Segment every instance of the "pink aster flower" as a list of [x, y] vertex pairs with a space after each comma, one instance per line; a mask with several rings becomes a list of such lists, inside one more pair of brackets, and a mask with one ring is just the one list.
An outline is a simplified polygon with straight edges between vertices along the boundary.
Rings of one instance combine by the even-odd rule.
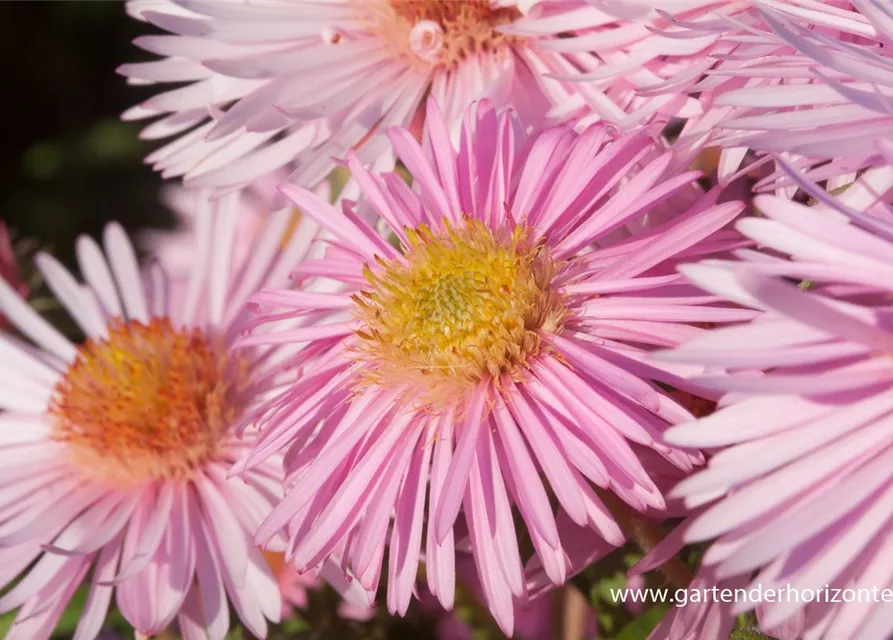
[[[740, 16], [715, 21], [710, 25], [685, 24], [692, 30], [691, 37], [720, 34], [712, 56], [714, 61], [706, 77], [691, 89], [708, 98], [712, 106], [704, 117], [690, 121], [680, 137], [680, 147], [697, 148], [707, 140], [725, 148], [720, 173], [723, 179], [735, 174], [751, 150], [783, 153], [816, 180], [831, 179], [830, 188], [852, 183], [857, 171], [872, 166], [889, 164], [890, 140], [893, 135], [893, 58], [890, 53], [893, 34], [893, 11], [886, 4], [865, 0], [851, 2], [804, 0], [781, 2], [773, 0], [753, 0], [754, 9]], [[771, 174], [766, 182], [776, 184], [780, 174]]]
[[[151, 230], [141, 233], [138, 239], [151, 255], [163, 268], [168, 276], [170, 295], [175, 298], [184, 296], [194, 271], [196, 233], [203, 233], [202, 225], [206, 224], [216, 216], [225, 216], [236, 225], [232, 240], [231, 255], [234, 264], [245, 264], [258, 239], [273, 216], [286, 216], [287, 222], [283, 233], [288, 234], [298, 228], [305, 246], [309, 246], [317, 232], [307, 224], [299, 227], [300, 214], [278, 196], [277, 185], [285, 177], [280, 174], [272, 174], [266, 178], [255, 182], [247, 188], [221, 197], [210, 190], [186, 189], [180, 186], [169, 186], [163, 192], [163, 200], [177, 216], [178, 229], [170, 231]], [[327, 181], [316, 187], [315, 192], [324, 199], [331, 199], [331, 188]], [[341, 193], [349, 196], [355, 189], [349, 184]]]
[[[234, 430], [274, 378], [279, 350], [247, 350], [234, 357], [227, 350], [243, 321], [243, 301], [260, 286], [282, 282], [289, 268], [308, 248], [304, 235], [316, 228], [310, 223], [280, 248], [290, 212], [272, 215], [246, 263], [234, 265], [230, 251], [236, 226], [233, 215], [210, 216], [200, 227], [190, 282], [182, 299], [168, 297], [167, 276], [157, 264], [140, 273], [132, 246], [119, 225], [106, 227], [103, 252], [90, 238], [79, 238], [76, 256], [87, 283], [81, 284], [52, 257], [41, 253], [35, 260], [51, 290], [88, 337], [84, 345], [73, 345], [30, 308], [9, 285], [0, 280], [0, 310], [33, 345], [5, 333], [0, 336], [5, 371], [0, 402], [0, 613], [21, 608], [6, 638], [47, 639], [77, 587], [89, 583], [89, 594], [75, 638], [92, 638], [99, 634], [113, 595], [121, 612], [140, 634], [155, 635], [176, 619], [184, 638], [224, 638], [230, 625], [229, 605], [253, 635], [264, 637], [268, 620], [280, 619], [280, 595], [276, 582], [251, 536], [281, 496], [282, 462], [274, 456], [243, 474], [244, 480], [227, 480], [232, 462], [247, 452], [252, 443], [235, 440]], [[284, 537], [270, 545], [283, 551]]]
[[261, 325], [287, 318], [307, 319], [301, 328], [244, 337], [242, 346], [300, 343], [305, 363], [295, 384], [259, 412], [261, 431], [252, 453], [236, 468], [249, 471], [279, 450], [285, 450], [287, 495], [257, 532], [260, 543], [289, 526], [288, 558], [300, 570], [313, 568], [342, 544], [344, 565], [369, 592], [378, 586], [385, 548], [389, 546], [387, 603], [393, 613], [407, 610], [423, 546], [428, 586], [446, 608], [453, 606], [456, 548], [470, 548], [488, 605], [507, 634], [513, 630], [513, 604], [524, 603], [529, 592], [511, 508], [517, 506], [536, 554], [529, 561], [553, 584], [561, 584], [575, 568], [574, 558], [592, 558], [625, 538], [592, 486], [613, 492], [633, 510], [660, 511], [665, 502], [642, 460], [650, 455], [688, 472], [701, 458], [657, 443], [665, 428], [692, 416], [653, 382], [683, 383], [677, 372], [650, 367], [642, 361], [655, 346], [671, 346], [703, 331], [689, 323], [743, 320], [752, 313], [714, 304], [675, 274], [675, 261], [727, 248], [738, 237], [721, 229], [741, 211], [740, 203], [715, 204], [715, 192], [663, 225], [593, 249], [593, 244], [643, 215], [658, 202], [689, 185], [697, 172], [665, 176], [672, 155], [656, 151], [649, 135], [612, 139], [600, 125], [578, 134], [569, 127], [552, 128], [527, 139], [512, 112], [498, 114], [489, 102], [472, 106], [464, 118], [458, 149], [450, 142], [446, 122], [431, 99], [424, 129], [425, 152], [405, 128], [391, 129], [388, 136], [415, 181], [412, 189], [398, 175], [369, 173], [355, 153], [347, 161], [368, 205], [383, 219], [388, 235], [383, 237], [346, 206], [340, 212], [304, 188], [283, 185], [282, 191], [335, 238], [325, 259], [303, 263], [294, 274], [299, 279], [322, 276], [344, 283], [344, 293], [268, 290], [253, 296]]
[[[551, 113], [553, 119], [575, 115], [583, 126], [599, 120], [613, 124], [623, 130], [634, 130], [654, 120], [665, 123], [672, 117], [695, 118], [704, 115], [706, 94], [692, 98], [690, 89], [714, 63], [709, 54], [714, 53], [722, 32], [706, 31], [688, 38], [688, 29], [714, 24], [719, 16], [733, 16], [752, 7], [750, 0], [666, 0], [657, 4], [651, 0], [588, 0], [571, 3], [560, 0], [548, 0], [540, 5], [548, 12], [551, 7], [573, 4], [577, 7], [562, 23], [565, 37], [542, 45], [561, 51], [572, 52], [582, 72], [572, 78], [577, 82], [577, 93]], [[541, 17], [532, 13], [510, 28], [520, 31], [529, 20], [531, 29], [536, 30]], [[678, 27], [675, 21], [684, 21], [687, 27]]]
[[[597, 118], [624, 128], [638, 127], [654, 118], [699, 114], [699, 103], [679, 90], [649, 97], [640, 95], [637, 89], [660, 85], [683, 70], [694, 79], [702, 68], [698, 55], [714, 38], [685, 40], [653, 33], [651, 29], [668, 21], [640, 6], [622, 12], [629, 21], [610, 13], [619, 6], [617, 2], [481, 0], [421, 0], [298, 2], [267, 0], [245, 3], [198, 0], [130, 0], [129, 14], [164, 29], [168, 34], [142, 36], [134, 43], [162, 59], [122, 66], [119, 71], [136, 84], [188, 83], [155, 95], [123, 115], [127, 119], [157, 118], [141, 134], [148, 139], [177, 138], [147, 158], [164, 176], [183, 176], [190, 187], [239, 187], [283, 166], [294, 172], [289, 181], [313, 187], [333, 168], [331, 158], [354, 148], [365, 163], [391, 155], [384, 132], [393, 125], [408, 126], [423, 116], [422, 99], [428, 92], [438, 100], [454, 133], [467, 105], [483, 96], [516, 109], [525, 124], [537, 125], [546, 115], [553, 119], [582, 118], [584, 126]], [[735, 12], [747, 3], [700, 0], [668, 3], [683, 18], [695, 20], [709, 11]]]
[[[671, 495], [683, 498], [697, 512], [676, 533], [682, 542], [716, 540], [703, 558], [704, 572], [712, 582], [732, 581], [747, 588], [809, 590], [814, 595], [826, 589], [884, 589], [893, 586], [893, 570], [890, 566], [893, 516], [893, 396], [890, 391], [893, 373], [887, 362], [893, 343], [890, 302], [893, 247], [893, 214], [883, 203], [862, 212], [850, 208], [792, 173], [793, 180], [819, 200], [820, 206], [809, 207], [766, 195], [755, 200], [764, 217], [740, 220], [738, 230], [767, 248], [792, 257], [791, 261], [767, 255], [743, 264], [720, 261], [682, 267], [689, 279], [712, 293], [764, 312], [750, 324], [715, 330], [663, 355], [665, 359], [711, 366], [713, 370], [696, 381], [727, 394], [719, 411], [696, 422], [669, 429], [664, 438], [673, 445], [719, 449], [705, 470], [681, 482]], [[893, 610], [863, 594], [849, 603], [788, 598], [759, 607], [761, 626], [809, 638], [884, 638], [893, 633]], [[805, 291], [782, 278], [812, 281], [814, 290]], [[732, 613], [754, 606], [739, 602]]]
[[213, 193], [206, 190], [191, 190], [178, 186], [167, 186], [162, 193], [164, 204], [176, 215], [177, 229], [170, 231], [147, 230], [140, 235], [140, 242], [162, 265], [173, 280], [188, 281], [193, 267], [196, 231], [200, 216], [216, 215], [229, 209], [233, 211], [237, 227], [232, 252], [234, 262], [239, 265], [248, 257], [248, 253], [269, 215], [274, 211], [273, 202], [275, 198], [277, 182], [274, 176], [271, 180], [254, 182], [250, 187], [233, 196], [216, 199]]

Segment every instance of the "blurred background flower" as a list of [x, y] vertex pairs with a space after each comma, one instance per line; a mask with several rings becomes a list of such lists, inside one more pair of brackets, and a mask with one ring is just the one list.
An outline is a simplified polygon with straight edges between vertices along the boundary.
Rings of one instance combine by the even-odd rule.
[[4, 77], [15, 98], [3, 100], [4, 151], [0, 158], [0, 217], [16, 237], [27, 237], [43, 248], [50, 247], [67, 266], [73, 264], [73, 238], [81, 232], [97, 237], [106, 222], [117, 217], [129, 231], [144, 227], [172, 227], [175, 217], [162, 205], [159, 190], [161, 181], [141, 160], [152, 146], [137, 139], [139, 126], [119, 121], [119, 115], [142, 90], [127, 86], [114, 70], [121, 60], [133, 58], [131, 39], [139, 34], [140, 26], [127, 18], [118, 2], [7, 2], [0, 4], [0, 58], [13, 63], [4, 65]]

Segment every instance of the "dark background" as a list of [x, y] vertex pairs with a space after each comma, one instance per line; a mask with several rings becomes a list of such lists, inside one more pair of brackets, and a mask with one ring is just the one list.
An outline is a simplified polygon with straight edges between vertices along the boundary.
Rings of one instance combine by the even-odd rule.
[[159, 202], [161, 180], [142, 159], [160, 143], [139, 141], [137, 135], [145, 123], [119, 121], [120, 113], [154, 93], [152, 87], [131, 87], [114, 71], [119, 64], [151, 58], [131, 44], [132, 38], [153, 29], [127, 16], [120, 0], [33, 0], [29, 1], [0, 1], [0, 66], [4, 88], [0, 106], [3, 127], [0, 166], [0, 215], [17, 238], [26, 238], [71, 265], [75, 237], [83, 232], [98, 238], [106, 221], [118, 220], [130, 231], [147, 227], [173, 227], [174, 217]]

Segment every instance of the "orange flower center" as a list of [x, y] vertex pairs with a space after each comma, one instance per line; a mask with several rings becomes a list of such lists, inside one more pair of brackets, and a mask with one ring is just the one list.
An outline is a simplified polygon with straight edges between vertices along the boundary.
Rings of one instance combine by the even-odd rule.
[[185, 478], [219, 454], [230, 426], [240, 413], [244, 367], [230, 358], [220, 344], [211, 340], [199, 329], [176, 329], [167, 318], [153, 318], [148, 325], [136, 321], [110, 323], [107, 339], [87, 341], [80, 347], [76, 358], [57, 387], [48, 411], [54, 420], [53, 439], [67, 445], [74, 465], [89, 477], [123, 483], [134, 483], [155, 479]]
[[370, 31], [381, 36], [397, 57], [405, 56], [419, 66], [438, 66], [449, 70], [469, 56], [496, 53], [508, 45], [520, 41], [519, 37], [500, 33], [496, 27], [510, 23], [522, 15], [515, 7], [494, 7], [489, 0], [393, 0], [383, 2], [359, 0], [358, 5], [367, 16]]

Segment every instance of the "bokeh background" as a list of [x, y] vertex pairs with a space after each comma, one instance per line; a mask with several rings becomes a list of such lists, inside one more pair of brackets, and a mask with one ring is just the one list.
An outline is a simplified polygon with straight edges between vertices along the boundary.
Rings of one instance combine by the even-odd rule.
[[121, 63], [149, 58], [130, 43], [146, 27], [128, 17], [120, 0], [34, 0], [0, 2], [0, 55], [5, 87], [0, 106], [3, 126], [0, 165], [0, 216], [19, 238], [27, 238], [71, 265], [74, 237], [83, 232], [98, 238], [105, 223], [117, 219], [130, 231], [147, 227], [174, 227], [174, 216], [162, 206], [159, 197], [160, 178], [141, 160], [155, 145], [137, 139], [141, 124], [120, 122], [119, 114], [148, 95], [147, 88], [128, 86], [115, 70]]

